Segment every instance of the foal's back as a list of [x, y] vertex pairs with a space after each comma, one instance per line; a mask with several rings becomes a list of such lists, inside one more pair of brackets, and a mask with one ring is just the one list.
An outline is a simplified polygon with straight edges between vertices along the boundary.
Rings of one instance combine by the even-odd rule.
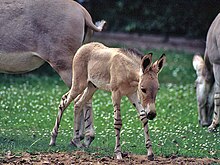
[[93, 42], [85, 45], [80, 48], [77, 52], [74, 58], [73, 63], [73, 83], [76, 84], [80, 83], [81, 85], [86, 84], [90, 81], [96, 86], [101, 89], [105, 90], [110, 91], [113, 86], [117, 86], [120, 84], [131, 83], [129, 82], [137, 79], [137, 75], [139, 71], [141, 58], [132, 55], [128, 50], [119, 48], [110, 48], [100, 43]]

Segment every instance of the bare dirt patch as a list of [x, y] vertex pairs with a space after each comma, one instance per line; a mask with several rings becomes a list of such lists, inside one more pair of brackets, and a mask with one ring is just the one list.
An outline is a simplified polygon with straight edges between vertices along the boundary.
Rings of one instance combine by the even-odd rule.
[[167, 165], [172, 164], [220, 164], [220, 159], [198, 158], [189, 158], [173, 156], [168, 158], [160, 157], [156, 156], [154, 161], [148, 161], [146, 155], [141, 155], [127, 154], [124, 159], [120, 161], [115, 159], [114, 157], [102, 157], [97, 153], [90, 154], [86, 152], [80, 151], [73, 151], [75, 152], [67, 153], [52, 153], [42, 154], [44, 153], [34, 154], [24, 153], [20, 156], [12, 155], [10, 154], [0, 158], [0, 164], [29, 164], [40, 165], [45, 164], [43, 165], [52, 164], [58, 164], [62, 165], [78, 164], [87, 165], [91, 164], [108, 165], [114, 165], [118, 164], [127, 165], [134, 165], [145, 164], [154, 165], [163, 164]]

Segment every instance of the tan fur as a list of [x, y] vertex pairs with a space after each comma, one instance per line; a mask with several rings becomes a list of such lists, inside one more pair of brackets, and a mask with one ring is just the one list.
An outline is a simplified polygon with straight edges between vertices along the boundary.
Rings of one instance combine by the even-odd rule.
[[[101, 44], [96, 43], [92, 43], [87, 45], [84, 45], [83, 50], [79, 50], [76, 55], [73, 62], [73, 71], [74, 69], [73, 77], [74, 75], [72, 82], [75, 84], [82, 84], [87, 85], [87, 82], [92, 82], [98, 88], [103, 90], [110, 91], [119, 90], [122, 95], [127, 95], [137, 90], [137, 86], [130, 85], [138, 82], [139, 66], [138, 64], [134, 64], [132, 58], [121, 53], [119, 48], [108, 48]], [[135, 59], [140, 63], [142, 59]], [[83, 66], [83, 70], [77, 66]], [[105, 62], [99, 62], [103, 60]], [[130, 74], [124, 74], [128, 72]]]
[[[156, 117], [156, 110], [155, 106], [156, 96], [159, 87], [158, 74], [162, 68], [165, 62], [165, 57], [163, 54], [160, 59], [153, 64], [152, 63], [152, 54], [149, 54], [142, 57], [134, 51], [117, 48], [109, 48], [100, 43], [88, 43], [90, 44], [83, 45], [77, 52], [73, 60], [73, 67], [72, 86], [69, 92], [66, 93], [62, 98], [59, 107], [59, 111], [62, 115], [63, 112], [71, 102], [73, 100], [77, 98], [77, 102], [75, 103], [74, 127], [74, 137], [71, 143], [78, 147], [82, 147], [83, 145], [80, 141], [80, 117], [83, 105], [93, 96], [94, 92], [98, 89], [109, 91], [112, 93], [112, 101], [114, 109], [114, 125], [116, 136], [115, 152], [117, 159], [122, 159], [120, 143], [120, 132], [122, 124], [120, 109], [120, 104], [122, 96], [127, 96], [131, 102], [136, 108], [139, 114], [144, 127], [146, 148], [148, 152], [148, 158], [152, 161], [153, 155], [152, 146], [148, 132], [148, 119], [151, 120]], [[55, 141], [54, 136], [51, 136], [52, 141]], [[57, 130], [56, 125], [53, 130]], [[92, 143], [89, 140], [87, 144]], [[77, 97], [79, 94], [81, 98]], [[87, 147], [90, 145], [84, 145]]]

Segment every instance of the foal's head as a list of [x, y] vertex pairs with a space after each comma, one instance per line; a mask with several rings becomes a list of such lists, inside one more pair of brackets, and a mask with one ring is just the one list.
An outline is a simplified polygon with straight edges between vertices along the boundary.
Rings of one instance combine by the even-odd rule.
[[197, 77], [195, 84], [196, 89], [197, 101], [199, 116], [199, 121], [202, 126], [207, 126], [211, 124], [211, 118], [213, 109], [214, 99], [213, 101], [214, 95], [213, 74], [211, 70], [206, 67], [209, 67], [209, 63], [206, 64], [202, 57], [199, 55], [195, 55], [193, 59], [193, 66], [196, 71]]
[[144, 109], [147, 114], [147, 118], [151, 120], [155, 118], [156, 117], [156, 113], [155, 102], [157, 93], [159, 89], [158, 74], [160, 72], [164, 65], [166, 58], [164, 53], [153, 65], [152, 62], [152, 55], [150, 52], [147, 56], [146, 54], [142, 59], [140, 73], [140, 77], [138, 87], [138, 92], [139, 98]]

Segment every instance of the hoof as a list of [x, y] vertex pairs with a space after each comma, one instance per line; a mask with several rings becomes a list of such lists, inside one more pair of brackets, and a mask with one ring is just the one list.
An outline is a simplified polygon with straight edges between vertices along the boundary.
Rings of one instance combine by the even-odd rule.
[[199, 125], [202, 127], [207, 127], [211, 125], [212, 121], [203, 121], [199, 120]]
[[148, 160], [153, 161], [154, 159], [154, 154], [150, 155], [148, 155]]
[[207, 127], [212, 123], [204, 122], [200, 124], [202, 127]]
[[53, 143], [51, 143], [50, 141], [49, 146], [55, 146], [57, 144]]
[[94, 136], [86, 136], [84, 140], [83, 146], [87, 148], [89, 147], [92, 142], [95, 138]]
[[213, 122], [213, 124], [211, 124], [208, 128], [209, 133], [210, 132], [214, 132], [217, 131], [217, 127], [219, 126], [219, 123], [217, 124]]
[[117, 152], [118, 153], [115, 153], [117, 161], [118, 160], [122, 160], [122, 156], [121, 152]]
[[55, 146], [55, 140], [52, 138], [50, 141], [49, 146]]
[[80, 141], [73, 139], [75, 140], [71, 140], [70, 142], [70, 145], [78, 148], [83, 148], [83, 146]]
[[214, 132], [216, 131], [216, 128], [214, 127], [208, 127], [208, 132], [211, 132], [209, 133]]

